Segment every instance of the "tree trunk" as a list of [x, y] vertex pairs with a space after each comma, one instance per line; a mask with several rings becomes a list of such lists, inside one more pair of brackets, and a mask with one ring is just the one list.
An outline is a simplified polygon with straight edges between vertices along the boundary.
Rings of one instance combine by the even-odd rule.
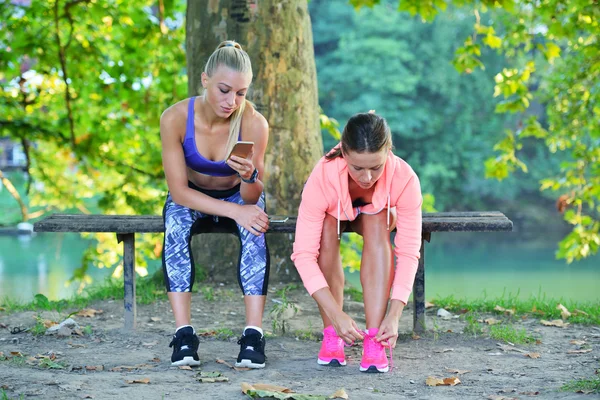
[[[186, 45], [188, 76], [188, 89], [190, 96], [199, 94], [201, 73], [208, 58], [222, 40], [237, 40], [248, 53], [252, 62], [254, 78], [248, 97], [269, 122], [270, 130], [269, 142], [265, 159], [265, 186], [268, 214], [296, 215], [304, 182], [322, 153], [322, 144], [319, 123], [317, 84], [311, 24], [306, 0], [187, 0]], [[196, 263], [207, 267], [209, 275], [217, 279], [233, 279], [237, 262], [239, 245], [231, 245], [238, 240], [228, 235], [200, 235], [195, 238], [194, 249]], [[289, 257], [292, 250], [293, 235], [267, 235], [271, 256], [271, 282], [298, 278]]]

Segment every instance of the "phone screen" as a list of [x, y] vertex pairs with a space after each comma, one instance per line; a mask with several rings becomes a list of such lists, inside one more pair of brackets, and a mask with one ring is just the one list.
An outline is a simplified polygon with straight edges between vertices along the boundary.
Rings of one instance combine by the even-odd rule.
[[228, 159], [233, 155], [243, 158], [247, 158], [248, 156], [251, 152], [253, 148], [254, 142], [242, 141], [238, 141], [234, 146], [227, 158]]

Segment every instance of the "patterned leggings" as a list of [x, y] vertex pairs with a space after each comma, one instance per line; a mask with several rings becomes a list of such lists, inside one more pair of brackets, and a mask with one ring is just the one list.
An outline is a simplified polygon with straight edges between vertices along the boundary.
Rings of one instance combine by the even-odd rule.
[[[200, 229], [203, 224], [211, 224], [212, 220], [217, 221], [219, 217], [204, 214], [180, 205], [174, 202], [169, 193], [163, 211], [165, 230], [163, 253], [163, 268], [167, 292], [190, 292], [194, 282], [194, 263], [190, 244], [192, 235]], [[269, 254], [264, 235], [256, 236], [237, 224], [237, 235], [241, 242], [240, 257], [238, 265], [238, 280], [244, 295], [266, 295], [270, 263]], [[189, 182], [190, 187], [212, 197], [242, 205], [245, 204], [239, 191], [239, 185], [232, 189], [224, 191], [206, 190], [201, 189]], [[264, 192], [257, 203], [260, 208], [265, 209], [265, 197]]]

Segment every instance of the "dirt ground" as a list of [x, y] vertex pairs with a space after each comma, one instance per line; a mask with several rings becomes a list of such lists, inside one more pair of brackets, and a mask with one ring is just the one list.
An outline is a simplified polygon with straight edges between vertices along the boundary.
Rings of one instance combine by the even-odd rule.
[[[30, 331], [13, 335], [10, 330], [13, 326], [34, 327], [36, 312], [22, 312], [8, 315], [0, 312], [0, 346], [4, 361], [0, 361], [0, 385], [8, 399], [19, 398], [68, 399], [75, 398], [111, 399], [115, 398], [146, 399], [244, 399], [241, 389], [241, 382], [270, 384], [288, 387], [298, 393], [330, 395], [342, 387], [351, 399], [597, 399], [599, 395], [558, 392], [558, 388], [569, 380], [592, 377], [600, 364], [600, 328], [569, 325], [565, 328], [542, 326], [537, 319], [517, 319], [515, 327], [524, 329], [539, 340], [538, 344], [511, 346], [492, 339], [484, 333], [476, 336], [462, 332], [467, 323], [463, 318], [443, 319], [436, 317], [436, 307], [427, 311], [428, 332], [419, 338], [411, 337], [412, 315], [410, 307], [405, 312], [400, 323], [401, 337], [393, 354], [394, 369], [388, 374], [367, 374], [359, 372], [360, 344], [347, 349], [348, 366], [336, 368], [318, 366], [316, 360], [322, 328], [316, 305], [303, 289], [292, 290], [288, 297], [298, 308], [298, 312], [285, 315], [288, 333], [266, 338], [267, 367], [262, 370], [237, 371], [215, 360], [220, 359], [233, 364], [238, 351], [237, 338], [209, 334], [200, 338], [201, 367], [186, 371], [169, 365], [171, 352], [168, 346], [173, 330], [173, 320], [168, 301], [158, 301], [150, 305], [137, 306], [138, 329], [131, 333], [123, 331], [123, 305], [121, 301], [102, 301], [89, 307], [103, 312], [92, 317], [72, 316], [81, 327], [82, 335], [60, 336], [33, 335]], [[238, 336], [244, 324], [243, 302], [237, 286], [216, 286], [194, 295], [192, 311], [195, 330], [225, 332], [230, 329]], [[273, 332], [270, 310], [279, 304], [276, 292], [281, 286], [271, 285], [264, 327], [267, 332]], [[426, 379], [431, 376], [445, 378], [457, 376], [462, 382], [455, 386], [426, 386]], [[197, 379], [201, 372], [220, 372], [228, 382], [202, 383]], [[348, 301], [345, 308], [364, 327], [361, 303]], [[42, 317], [51, 319], [64, 318], [68, 313], [45, 312]], [[540, 358], [529, 358], [526, 353], [540, 353]], [[458, 374], [449, 370], [460, 370]]]

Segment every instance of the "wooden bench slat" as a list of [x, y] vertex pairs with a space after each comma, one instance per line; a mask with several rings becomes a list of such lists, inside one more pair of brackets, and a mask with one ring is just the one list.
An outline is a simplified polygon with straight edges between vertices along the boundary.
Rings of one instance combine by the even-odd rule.
[[[39, 232], [99, 232], [122, 233], [155, 233], [164, 232], [162, 216], [146, 215], [72, 215], [56, 214], [34, 223], [34, 231]], [[423, 213], [423, 232], [476, 231], [512, 231], [512, 222], [500, 212], [450, 212], [446, 213]], [[271, 223], [268, 233], [295, 233], [296, 217], [291, 217], [284, 223]], [[230, 231], [225, 227], [218, 226], [210, 231], [217, 233]]]

